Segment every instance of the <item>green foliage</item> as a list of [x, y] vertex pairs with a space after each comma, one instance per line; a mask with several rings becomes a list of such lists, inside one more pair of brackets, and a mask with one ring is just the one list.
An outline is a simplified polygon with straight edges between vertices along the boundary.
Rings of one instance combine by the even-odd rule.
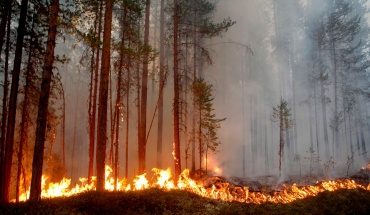
[[290, 120], [291, 112], [291, 108], [288, 107], [288, 102], [285, 100], [281, 98], [280, 103], [277, 107], [273, 107], [273, 122], [279, 122], [280, 128], [281, 129], [285, 130], [291, 128], [293, 124], [293, 120], [291, 118]]
[[202, 131], [201, 136], [202, 134], [202, 140], [205, 140], [206, 148], [213, 152], [217, 152], [217, 149], [220, 144], [220, 142], [217, 136], [217, 131], [220, 127], [220, 123], [226, 119], [224, 118], [220, 119], [216, 118], [216, 115], [212, 112], [214, 112], [213, 105], [212, 89], [212, 85], [208, 84], [204, 79], [200, 78], [194, 82], [192, 88], [195, 96], [194, 101], [195, 104], [198, 109], [199, 115], [200, 115], [198, 124], [200, 124]]

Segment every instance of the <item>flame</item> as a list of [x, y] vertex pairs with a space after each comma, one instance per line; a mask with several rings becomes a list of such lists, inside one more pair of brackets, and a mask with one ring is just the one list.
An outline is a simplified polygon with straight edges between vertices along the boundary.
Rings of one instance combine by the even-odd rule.
[[[133, 181], [133, 186], [127, 183], [127, 179], [117, 180], [116, 189], [120, 191], [140, 190], [152, 188], [158, 188], [166, 190], [180, 189], [192, 192], [204, 197], [228, 201], [236, 201], [248, 203], [261, 204], [266, 202], [279, 203], [289, 203], [295, 200], [317, 195], [318, 193], [326, 191], [334, 191], [340, 189], [355, 189], [360, 188], [370, 191], [370, 184], [366, 186], [361, 185], [352, 180], [337, 180], [320, 182], [315, 185], [299, 187], [295, 184], [289, 187], [285, 186], [282, 191], [266, 192], [250, 192], [248, 187], [239, 187], [226, 182], [221, 182], [207, 187], [200, 181], [195, 181], [189, 177], [189, 170], [185, 169], [180, 176], [176, 187], [174, 184], [170, 169], [162, 170], [154, 168], [153, 171], [156, 178], [150, 183], [146, 177], [146, 174], [138, 175]], [[42, 198], [49, 198], [74, 195], [83, 192], [95, 189], [96, 177], [92, 177], [92, 181], [89, 185], [86, 178], [79, 178], [80, 183], [70, 189], [71, 180], [64, 178], [58, 183], [50, 183], [46, 184], [47, 176], [42, 176]], [[114, 178], [112, 175], [112, 169], [108, 166], [105, 167], [105, 190], [114, 191]], [[26, 201], [29, 196], [29, 190], [20, 195], [20, 201]]]

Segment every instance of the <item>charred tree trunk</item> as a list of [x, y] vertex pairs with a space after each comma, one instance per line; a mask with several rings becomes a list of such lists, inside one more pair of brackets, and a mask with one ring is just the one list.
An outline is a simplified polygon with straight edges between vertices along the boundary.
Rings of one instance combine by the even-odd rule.
[[281, 170], [284, 154], [283, 155], [284, 149], [284, 123], [283, 112], [284, 111], [280, 110], [279, 119], [279, 126], [280, 130], [279, 137], [279, 177], [281, 177]]
[[0, 193], [1, 195], [1, 201], [9, 202], [9, 192], [10, 188], [11, 172], [13, 159], [14, 138], [15, 122], [17, 102], [19, 81], [20, 72], [22, 56], [24, 32], [28, 7], [28, 0], [21, 0], [21, 8], [18, 28], [17, 29], [17, 38], [15, 54], [14, 61], [14, 65], [12, 73], [12, 79], [11, 90], [9, 100], [9, 106], [7, 128], [5, 150], [3, 166], [1, 171], [2, 175], [0, 183], [1, 187]]
[[[90, 87], [89, 94], [90, 92], [89, 99], [89, 154], [88, 177], [88, 184], [91, 184], [91, 179], [93, 175], [95, 144], [95, 130], [97, 94], [98, 76], [100, 48], [100, 44], [92, 44], [92, 53], [90, 73]], [[97, 37], [98, 41], [100, 41], [101, 28], [102, 12], [102, 1], [100, 1], [100, 4], [97, 9], [96, 13], [97, 17], [94, 24], [94, 32]]]
[[165, 22], [164, 15], [164, 0], [161, 0], [160, 22], [160, 54], [159, 77], [160, 89], [158, 105], [158, 123], [157, 144], [157, 168], [162, 168], [162, 147], [163, 127], [163, 98], [164, 78], [164, 54], [165, 56], [164, 43], [165, 38], [164, 31]]
[[[96, 50], [95, 64], [94, 73], [95, 71], [94, 78], [93, 96], [92, 98], [93, 102], [92, 107], [91, 121], [89, 139], [90, 137], [89, 148], [89, 158], [88, 177], [88, 181], [89, 185], [91, 183], [91, 179], [94, 173], [94, 162], [95, 144], [96, 122], [97, 101], [98, 95], [98, 84], [99, 74], [100, 52], [100, 45], [98, 44], [96, 47], [95, 52]], [[102, 19], [103, 1], [100, 1], [98, 20], [98, 26], [97, 37], [99, 42], [100, 42], [100, 36], [102, 29]]]
[[[7, 24], [7, 39], [5, 51], [5, 56], [4, 75], [3, 96], [2, 120], [1, 125], [0, 147], [0, 170], [3, 170], [5, 152], [5, 143], [7, 123], [8, 105], [8, 81], [9, 83], [8, 78], [9, 59], [10, 41], [10, 34], [11, 14], [9, 11], [8, 18], [9, 16], [9, 21]], [[1, 175], [0, 176], [0, 191], [2, 191], [2, 186], [4, 182], [4, 174], [3, 174]], [[0, 202], [2, 201], [2, 197], [0, 197]]]
[[33, 160], [32, 167], [32, 174], [30, 194], [30, 201], [39, 201], [41, 198], [41, 185], [44, 151], [47, 118], [50, 89], [51, 82], [54, 57], [54, 51], [56, 43], [56, 36], [58, 19], [59, 5], [59, 0], [51, 0], [50, 4], [51, 4], [50, 10], [48, 38], [47, 43], [45, 60], [43, 70], [43, 78], [41, 86], [39, 105], [37, 120], [36, 135]]
[[125, 131], [126, 129], [125, 149], [126, 156], [125, 157], [125, 177], [128, 178], [128, 154], [129, 136], [129, 115], [130, 107], [129, 109], [130, 103], [130, 88], [131, 80], [130, 68], [128, 67], [127, 73], [127, 77], [126, 94], [126, 126]]
[[[146, 130], [147, 100], [147, 96], [148, 74], [148, 57], [149, 53], [144, 53], [143, 64], [142, 81], [141, 88], [141, 107], [140, 113], [141, 111], [140, 117], [139, 140], [138, 148], [139, 154], [139, 174], [143, 174], [145, 172], [146, 166]], [[144, 39], [144, 46], [148, 46], [149, 44], [149, 29], [150, 19], [149, 21], [150, 13], [150, 0], [146, 0], [145, 24]]]
[[108, 165], [112, 167], [114, 162], [113, 151], [114, 145], [115, 127], [116, 116], [115, 111], [116, 111], [115, 107], [113, 112], [113, 100], [112, 93], [113, 89], [112, 86], [112, 74], [110, 70], [109, 71], [109, 97], [110, 115], [110, 145], [108, 161]]
[[[32, 73], [34, 73], [32, 62], [33, 46], [31, 42], [29, 52], [28, 59], [26, 74], [26, 83], [24, 87], [24, 99], [22, 109], [22, 119], [20, 125], [20, 140], [18, 150], [18, 164], [17, 168], [16, 189], [16, 202], [19, 202], [19, 193], [20, 185], [22, 170], [23, 155], [24, 147], [27, 141], [28, 119], [28, 108], [30, 101], [29, 102], [30, 94], [30, 88]], [[33, 24], [35, 23], [32, 23], [31, 33], [33, 30]], [[33, 37], [31, 37], [31, 41], [32, 41]]]
[[[194, 42], [193, 46], [193, 84], [195, 83], [197, 75], [197, 60], [196, 62], [197, 54], [197, 47], [196, 45], [197, 41], [196, 42], [197, 34], [196, 22], [197, 20], [197, 11], [194, 11], [193, 24], [193, 37]], [[191, 165], [191, 170], [194, 171], [195, 171], [196, 167], [195, 166], [195, 154], [196, 148], [195, 139], [196, 113], [195, 115], [196, 105], [194, 101], [192, 109], [193, 107], [192, 132], [192, 138], [191, 147], [192, 153], [191, 158], [192, 156]], [[193, 98], [195, 98], [195, 90], [193, 93]]]
[[[119, 159], [119, 135], [120, 119], [122, 104], [121, 91], [122, 93], [122, 75], [124, 67], [124, 52], [125, 34], [123, 24], [122, 25], [122, 34], [120, 52], [120, 58], [118, 71], [117, 92], [116, 102], [115, 106], [116, 122], [115, 129], [116, 129], [115, 133], [116, 133], [115, 145], [114, 152], [115, 150], [114, 161], [114, 190], [118, 189], [117, 188], [117, 180], [119, 175], [118, 173], [119, 167], [118, 169]], [[124, 9], [124, 13], [122, 17], [123, 22], [125, 22], [126, 16], [126, 9]]]
[[62, 107], [62, 119], [61, 126], [62, 144], [62, 162], [64, 174], [65, 177], [66, 168], [65, 151], [65, 139], [66, 117], [66, 103], [64, 90], [63, 88], [62, 97], [63, 102]]
[[110, 61], [110, 48], [111, 38], [112, 20], [112, 16], [113, 0], [106, 0], [105, 19], [104, 23], [103, 44], [103, 48], [101, 66], [102, 64], [101, 71], [99, 93], [98, 119], [98, 123], [97, 128], [98, 128], [97, 137], [97, 148], [96, 159], [97, 179], [97, 183], [96, 187], [97, 191], [103, 191], [105, 188], [105, 163], [106, 153], [107, 131], [107, 115], [108, 93]]
[[174, 115], [174, 147], [173, 145], [174, 151], [174, 158], [175, 170], [174, 175], [175, 181], [175, 185], [177, 185], [178, 180], [181, 173], [180, 147], [179, 122], [179, 75], [178, 66], [179, 62], [178, 41], [178, 24], [179, 18], [178, 9], [179, 5], [177, 0], [174, 0], [174, 18], [173, 16], [174, 22], [173, 20], [174, 28], [174, 45], [173, 49], [174, 55], [173, 61], [174, 65], [174, 102], [173, 106], [174, 110], [173, 109]]

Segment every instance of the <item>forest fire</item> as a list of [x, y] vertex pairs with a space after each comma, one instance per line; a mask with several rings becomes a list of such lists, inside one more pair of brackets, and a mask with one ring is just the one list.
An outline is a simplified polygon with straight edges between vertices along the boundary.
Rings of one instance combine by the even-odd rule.
[[[345, 179], [319, 182], [314, 185], [298, 187], [295, 183], [291, 186], [285, 186], [280, 190], [268, 192], [264, 191], [251, 191], [248, 186], [242, 187], [226, 181], [219, 181], [206, 185], [205, 181], [190, 178], [188, 169], [183, 171], [178, 182], [177, 188], [171, 178], [171, 169], [163, 170], [154, 168], [153, 171], [155, 173], [156, 179], [151, 182], [146, 178], [146, 174], [138, 175], [133, 181], [133, 186], [127, 183], [126, 179], [119, 180], [116, 187], [118, 191], [133, 191], [153, 188], [157, 188], [165, 190], [170, 190], [177, 189], [189, 191], [204, 197], [226, 201], [235, 201], [248, 203], [261, 204], [266, 202], [279, 203], [289, 203], [295, 200], [317, 195], [318, 193], [326, 191], [335, 191], [341, 189], [355, 189], [360, 188], [370, 191], [370, 183], [366, 186], [357, 183], [353, 180]], [[47, 177], [43, 175], [42, 186], [42, 198], [65, 197], [95, 189], [96, 178], [94, 177], [91, 184], [86, 184], [87, 178], [80, 178], [80, 183], [71, 189], [70, 185], [72, 180], [64, 178], [58, 183], [52, 183], [46, 184]], [[114, 180], [111, 174], [113, 169], [106, 165], [105, 175], [106, 179], [105, 190], [114, 191]], [[27, 201], [29, 194], [29, 190], [20, 195], [19, 201]]]

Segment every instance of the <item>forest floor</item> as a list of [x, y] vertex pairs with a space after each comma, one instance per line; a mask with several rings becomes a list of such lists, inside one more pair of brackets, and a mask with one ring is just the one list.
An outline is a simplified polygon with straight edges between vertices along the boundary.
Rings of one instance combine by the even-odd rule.
[[[167, 191], [155, 188], [138, 191], [116, 192], [101, 192], [91, 191], [79, 194], [75, 196], [49, 199], [44, 199], [36, 203], [28, 202], [0, 204], [0, 214], [8, 215], [15, 214], [25, 214], [29, 215], [38, 214], [227, 214], [343, 214], [370, 214], [370, 190], [366, 190], [362, 188], [352, 189], [341, 189], [334, 191], [325, 191], [317, 194], [318, 195], [296, 200], [290, 203], [268, 203], [256, 204], [224, 201], [205, 198], [191, 192], [180, 190], [175, 190]], [[254, 193], [261, 193], [286, 192], [284, 188], [291, 186], [293, 182], [298, 186], [315, 185], [317, 177], [305, 177], [298, 179], [286, 181], [282, 183], [277, 183], [277, 178], [272, 176], [259, 178], [253, 180], [245, 178], [231, 178], [227, 179], [220, 176], [203, 176], [197, 179], [203, 181], [203, 187], [211, 190], [212, 186], [219, 187], [227, 186], [231, 194], [245, 196], [245, 190], [241, 187], [248, 186], [249, 194]], [[366, 187], [370, 182], [370, 169], [362, 169], [360, 172], [348, 178]]]
[[38, 214], [370, 214], [370, 192], [363, 189], [355, 189], [349, 190], [345, 189], [332, 192], [327, 191], [320, 193], [316, 196], [294, 201], [288, 204], [277, 204], [271, 203], [255, 204], [251, 204], [236, 202], [228, 202], [204, 198], [190, 192], [179, 190], [166, 191], [154, 188], [140, 191], [120, 192], [100, 192], [92, 191], [69, 197], [49, 199], [44, 199], [40, 202], [36, 203], [26, 202], [0, 205], [0, 214], [8, 215], [13, 214], [25, 214], [29, 215]]

